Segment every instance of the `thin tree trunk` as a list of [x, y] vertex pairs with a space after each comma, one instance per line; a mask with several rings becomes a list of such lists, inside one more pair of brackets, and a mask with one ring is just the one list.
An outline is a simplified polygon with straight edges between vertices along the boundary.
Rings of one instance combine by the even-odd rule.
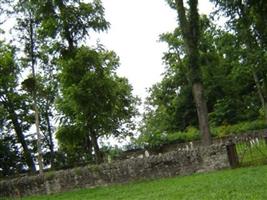
[[13, 105], [9, 105], [9, 110], [8, 108], [11, 117], [12, 123], [14, 127], [15, 132], [19, 143], [22, 145], [23, 151], [23, 155], [28, 166], [31, 171], [34, 172], [36, 171], [34, 160], [28, 148], [28, 146], [25, 140], [25, 138], [23, 134], [22, 128], [19, 122], [17, 114], [15, 112]]
[[265, 102], [263, 109], [264, 113], [265, 121], [267, 124], [267, 102]]
[[[71, 52], [73, 51], [74, 47], [74, 43], [73, 38], [69, 29], [69, 25], [64, 19], [63, 21], [63, 25], [64, 33], [63, 31], [64, 36], [68, 43], [68, 51]], [[61, 0], [59, 0], [58, 3], [59, 9], [61, 13], [61, 15], [64, 15], [64, 12], [67, 12], [63, 10], [67, 7], [63, 4], [65, 3]]]
[[85, 148], [87, 150], [87, 154], [92, 158], [92, 143], [90, 137], [88, 137], [90, 136], [86, 137]]
[[48, 112], [49, 109], [47, 104], [46, 109], [45, 116], [47, 125], [49, 142], [50, 157], [51, 167], [52, 169], [54, 166], [55, 157], [54, 146], [53, 137], [52, 132], [51, 125]]
[[[259, 97], [262, 105], [262, 110], [263, 108], [265, 122], [267, 123], [267, 91], [265, 87], [264, 88], [264, 84], [262, 88], [258, 77], [258, 76], [255, 70], [256, 68], [254, 67], [256, 60], [255, 60], [251, 58], [255, 56], [251, 56], [247, 59], [251, 62], [247, 63], [250, 64], [252, 67], [252, 73], [256, 86]], [[242, 19], [243, 19], [243, 24], [246, 25], [247, 30], [246, 34], [247, 40], [246, 38], [245, 43], [247, 50], [254, 52], [252, 51], [255, 49], [261, 48], [260, 47], [257, 41], [253, 35], [246, 21], [249, 20], [243, 8], [242, 10], [241, 8], [241, 13], [239, 14], [239, 18]], [[254, 64], [254, 65], [252, 64], [253, 62]], [[242, 8], [242, 6], [240, 7]], [[267, 79], [267, 76], [266, 77]]]
[[32, 17], [32, 13], [30, 12], [30, 35], [30, 56], [31, 62], [32, 74], [34, 81], [34, 87], [32, 92], [34, 109], [35, 113], [35, 122], [37, 138], [37, 148], [38, 154], [37, 158], [39, 167], [39, 171], [40, 175], [43, 175], [43, 164], [42, 157], [41, 140], [40, 125], [39, 116], [39, 112], [37, 104], [37, 87], [37, 83], [35, 71], [35, 63], [36, 59], [34, 51], [35, 47], [34, 38], [34, 23]]
[[38, 153], [37, 157], [39, 168], [39, 174], [42, 175], [43, 175], [43, 167], [44, 169], [42, 157], [41, 140], [42, 139], [41, 136], [40, 129], [39, 112], [37, 106], [36, 95], [34, 95], [34, 100], [35, 98], [34, 102], [35, 118], [35, 122], [37, 138], [37, 149]]
[[267, 101], [264, 97], [264, 94], [261, 88], [259, 80], [257, 75], [255, 71], [253, 70], [252, 69], [253, 76], [256, 86], [259, 96], [262, 106], [262, 110], [263, 108], [265, 122], [267, 123]]

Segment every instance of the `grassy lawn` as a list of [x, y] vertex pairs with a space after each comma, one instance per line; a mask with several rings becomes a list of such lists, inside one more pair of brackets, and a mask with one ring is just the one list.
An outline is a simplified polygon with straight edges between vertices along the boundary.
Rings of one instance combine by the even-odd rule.
[[250, 142], [248, 142], [238, 143], [236, 146], [240, 164], [242, 165], [240, 166], [246, 166], [257, 165], [266, 164], [267, 162], [267, 145], [265, 140], [261, 139], [251, 146]]
[[198, 174], [191, 176], [180, 177], [150, 181], [141, 182], [92, 189], [86, 189], [54, 195], [37, 197], [23, 198], [23, 200], [151, 200], [177, 200], [181, 199], [186, 200], [267, 200], [267, 166], [260, 166], [258, 167], [244, 168], [232, 170], [228, 170], [210, 173]]

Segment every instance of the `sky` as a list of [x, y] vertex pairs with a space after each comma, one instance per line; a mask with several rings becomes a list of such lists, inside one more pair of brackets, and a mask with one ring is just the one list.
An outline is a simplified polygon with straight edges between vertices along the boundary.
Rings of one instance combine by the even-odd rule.
[[[177, 19], [177, 13], [169, 7], [165, 0], [101, 0], [105, 9], [105, 19], [111, 23], [110, 29], [107, 32], [98, 34], [93, 34], [91, 39], [95, 40], [99, 39], [100, 43], [110, 50], [114, 50], [120, 58], [120, 66], [116, 72], [121, 76], [127, 77], [130, 83], [133, 87], [133, 93], [141, 98], [143, 102], [148, 94], [147, 89], [162, 79], [162, 74], [164, 71], [164, 65], [162, 60], [163, 54], [167, 49], [167, 45], [159, 41], [159, 35], [167, 32], [171, 32], [178, 26]], [[213, 7], [209, 0], [199, 0], [199, 12], [202, 14], [209, 14], [212, 10]], [[119, 142], [115, 139], [111, 137], [109, 140], [103, 139], [108, 143], [113, 145], [116, 144], [120, 146], [127, 144], [130, 140], [129, 138]], [[143, 106], [139, 107], [139, 111], [143, 112]]]
[[[144, 100], [147, 95], [147, 89], [157, 82], [161, 80], [161, 76], [164, 71], [164, 65], [162, 61], [163, 52], [167, 50], [167, 45], [159, 41], [159, 35], [166, 32], [172, 32], [177, 26], [177, 13], [168, 6], [165, 0], [101, 0], [105, 9], [105, 17], [111, 24], [110, 29], [104, 33], [94, 35], [95, 39], [99, 39], [101, 44], [103, 44], [107, 49], [115, 51], [120, 58], [120, 66], [117, 72], [121, 76], [127, 77], [130, 83], [133, 87], [133, 93]], [[212, 10], [212, 4], [207, 0], [199, 0], [199, 13], [209, 14]]]

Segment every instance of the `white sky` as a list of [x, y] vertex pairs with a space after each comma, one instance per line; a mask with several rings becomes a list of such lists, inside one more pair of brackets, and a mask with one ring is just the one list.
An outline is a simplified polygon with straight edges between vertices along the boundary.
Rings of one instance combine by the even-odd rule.
[[[165, 0], [102, 0], [103, 5], [105, 8], [105, 17], [111, 24], [111, 26], [107, 33], [102, 33], [98, 35], [93, 34], [92, 40], [99, 39], [101, 44], [103, 44], [107, 49], [115, 51], [120, 58], [120, 62], [121, 64], [117, 72], [121, 76], [127, 77], [133, 88], [134, 95], [138, 95], [144, 101], [146, 96], [148, 95], [147, 90], [150, 87], [161, 80], [161, 75], [164, 71], [164, 65], [162, 61], [163, 54], [167, 49], [167, 45], [161, 42], [158, 42], [160, 33], [171, 32], [177, 27], [177, 13], [168, 6]], [[199, 10], [201, 14], [209, 14], [213, 8], [209, 0], [199, 0]], [[108, 140], [104, 139], [104, 141], [121, 146], [128, 143], [131, 140], [129, 138], [123, 141], [118, 141], [112, 137]], [[144, 109], [140, 108], [140, 112]]]
[[[121, 65], [117, 73], [128, 78], [134, 90], [133, 92], [144, 100], [147, 95], [146, 89], [150, 87], [155, 83], [161, 81], [161, 75], [164, 71], [164, 67], [162, 60], [163, 52], [167, 50], [167, 45], [161, 42], [158, 42], [160, 34], [173, 31], [177, 25], [176, 17], [177, 13], [168, 6], [165, 0], [102, 0], [105, 11], [105, 18], [111, 23], [111, 27], [107, 33], [102, 33], [95, 37], [99, 38], [100, 42], [105, 45], [107, 49], [115, 51], [120, 58]], [[200, 13], [209, 14], [212, 10], [212, 4], [207, 0], [199, 0], [199, 7]]]

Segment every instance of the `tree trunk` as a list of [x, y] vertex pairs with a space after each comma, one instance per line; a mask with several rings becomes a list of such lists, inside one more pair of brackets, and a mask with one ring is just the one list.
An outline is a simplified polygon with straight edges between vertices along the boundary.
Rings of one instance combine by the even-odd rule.
[[86, 149], [87, 153], [90, 157], [90, 158], [94, 157], [92, 155], [92, 147], [93, 149], [92, 144], [90, 137], [88, 137], [90, 136], [86, 137], [85, 142], [86, 140], [85, 145], [84, 149], [85, 148]]
[[254, 80], [256, 85], [256, 86], [259, 96], [262, 106], [262, 110], [263, 108], [265, 122], [267, 123], [267, 98], [264, 97], [264, 92], [263, 92], [261, 87], [260, 84], [258, 77], [255, 71], [254, 72], [254, 68], [252, 71]]
[[34, 50], [35, 49], [34, 30], [34, 22], [33, 20], [31, 11], [29, 11], [30, 20], [29, 25], [30, 31], [29, 29], [30, 35], [30, 57], [31, 61], [32, 75], [35, 82], [34, 83], [34, 87], [32, 93], [34, 110], [35, 112], [35, 120], [37, 139], [37, 148], [38, 154], [37, 158], [39, 167], [39, 171], [40, 175], [43, 175], [43, 167], [42, 154], [41, 143], [42, 145], [40, 129], [39, 112], [37, 104], [37, 83], [35, 71], [36, 57]]
[[197, 111], [200, 131], [201, 134], [202, 144], [206, 146], [211, 144], [211, 136], [209, 128], [208, 120], [208, 116], [207, 105], [204, 96], [204, 90], [202, 82], [202, 77], [200, 64], [199, 59], [199, 41], [200, 37], [199, 24], [199, 16], [197, 7], [198, 5], [198, 0], [188, 0], [189, 6], [189, 14], [187, 18], [183, 0], [175, 0], [178, 14], [179, 21], [183, 39], [184, 39], [185, 47], [189, 62], [188, 65], [189, 74], [192, 85], [192, 91]]
[[265, 122], [267, 125], [267, 102], [266, 100], [263, 107], [264, 117]]
[[194, 83], [193, 86], [192, 90], [197, 111], [199, 124], [200, 133], [201, 133], [202, 144], [205, 146], [207, 146], [211, 144], [211, 137], [208, 122], [208, 114], [207, 105], [204, 96], [203, 87], [202, 83]]
[[49, 117], [49, 110], [48, 106], [49, 106], [47, 103], [45, 115], [47, 125], [49, 142], [50, 158], [51, 168], [55, 167], [54, 166], [55, 157], [54, 146], [52, 131]]
[[42, 144], [41, 140], [40, 125], [39, 116], [39, 112], [37, 107], [36, 96], [35, 94], [34, 97], [35, 100], [34, 101], [35, 119], [36, 130], [37, 138], [37, 150], [38, 154], [37, 157], [39, 168], [39, 174], [42, 175], [43, 175], [43, 170], [44, 166], [43, 165], [42, 155], [41, 142]]
[[[70, 31], [69, 25], [66, 20], [63, 19], [63, 28], [64, 32], [63, 33], [64, 39], [66, 39], [68, 43], [68, 51], [71, 52], [73, 51], [74, 47], [74, 41]], [[63, 15], [64, 17], [64, 12], [66, 12], [66, 7], [63, 1], [61, 0], [58, 1], [58, 5], [61, 15]]]
[[13, 105], [9, 105], [9, 110], [8, 108], [11, 117], [12, 123], [14, 127], [15, 132], [19, 143], [22, 145], [23, 151], [23, 155], [25, 159], [26, 163], [31, 171], [34, 172], [36, 171], [36, 169], [35, 165], [34, 160], [29, 150], [23, 134], [22, 128], [19, 122], [18, 117], [14, 110]]
[[102, 163], [103, 159], [102, 161], [102, 155], [99, 148], [96, 135], [94, 132], [91, 132], [91, 140], [94, 151], [95, 158], [95, 162], [98, 164]]

